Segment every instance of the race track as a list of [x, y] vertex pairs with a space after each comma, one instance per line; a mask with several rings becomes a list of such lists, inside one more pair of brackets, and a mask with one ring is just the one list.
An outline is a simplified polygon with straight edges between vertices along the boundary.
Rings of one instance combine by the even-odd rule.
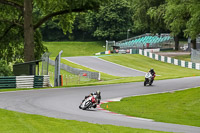
[[130, 68], [123, 66], [110, 62], [104, 60], [97, 57], [91, 56], [80, 56], [76, 57], [63, 57], [63, 59], [65, 59], [74, 63], [79, 64], [86, 67], [90, 68], [94, 70], [116, 76], [125, 77], [145, 76], [145, 72], [140, 71]]
[[175, 79], [155, 81], [153, 86], [148, 86], [144, 87], [143, 82], [129, 83], [109, 85], [95, 86], [84, 87], [62, 88], [55, 89], [33, 90], [26, 91], [6, 92], [0, 92], [0, 108], [22, 112], [33, 114], [37, 114], [46, 116], [72, 120], [85, 121], [93, 123], [117, 125], [136, 128], [141, 128], [154, 130], [175, 132], [200, 133], [200, 127], [196, 127], [183, 125], [164, 123], [160, 122], [156, 122], [146, 119], [141, 119], [114, 114], [108, 113], [104, 111], [98, 109], [90, 111], [84, 111], [79, 109], [78, 107], [84, 96], [99, 89], [102, 93], [102, 100], [106, 101], [109, 99], [129, 96], [150, 94], [155, 93], [169, 92], [188, 88], [200, 86], [200, 77], [191, 77], [187, 78]]

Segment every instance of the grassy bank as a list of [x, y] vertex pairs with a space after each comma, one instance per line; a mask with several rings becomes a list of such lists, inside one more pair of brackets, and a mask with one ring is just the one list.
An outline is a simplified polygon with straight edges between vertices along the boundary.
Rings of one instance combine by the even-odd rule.
[[117, 55], [113, 56], [101, 57], [103, 59], [109, 61], [125, 66], [138, 70], [146, 72], [149, 71], [150, 68], [154, 68], [154, 71], [155, 69], [157, 75], [156, 79], [164, 79], [177, 78], [195, 76], [200, 76], [200, 71], [198, 70], [186, 68], [179, 66], [167, 63], [166, 63], [149, 58], [138, 54], [133, 54], [135, 55]]
[[[139, 96], [124, 98], [119, 102], [114, 102], [108, 103], [101, 105], [101, 107], [117, 113], [124, 114], [130, 116], [146, 118], [155, 120], [156, 121], [171, 123], [181, 124], [186, 125], [196, 126], [200, 127], [200, 88], [194, 88], [186, 90], [168, 93], [158, 94], [149, 95], [143, 96]], [[106, 108], [107, 104], [109, 108]]]
[[100, 133], [114, 133], [118, 132], [125, 133], [131, 132], [132, 133], [163, 133], [165, 132], [156, 131], [141, 129], [137, 129], [126, 127], [109, 125], [91, 124], [92, 123], [73, 121], [75, 120], [67, 120], [52, 118], [37, 115], [33, 115], [21, 113], [0, 109], [0, 121], [1, 125], [0, 132], [3, 133], [87, 133], [91, 132]]
[[[200, 76], [200, 71], [192, 69], [186, 68], [154, 60], [147, 57], [145, 57], [141, 55], [127, 55], [120, 54], [116, 55], [99, 57], [101, 58], [115, 63], [129, 67], [135, 69], [146, 72], [151, 68], [155, 69], [157, 75], [161, 75], [156, 77], [156, 80], [161, 79], [180, 78], [185, 77], [196, 76]], [[105, 48], [103, 48], [104, 42], [45, 42], [45, 46], [47, 46], [49, 50], [52, 54], [51, 53], [51, 57], [53, 60], [60, 50], [64, 50], [63, 51], [62, 57], [71, 56], [81, 56], [92, 55], [97, 52], [104, 51], [105, 51]], [[79, 85], [77, 86], [90, 85], [101, 85], [108, 84], [121, 83], [130, 82], [143, 81], [144, 77], [143, 76], [137, 77], [119, 77], [106, 74], [101, 72], [101, 81], [94, 80], [91, 82], [87, 82], [87, 81], [80, 84], [75, 83], [67, 85], [68, 86], [74, 86]], [[70, 62], [63, 59], [62, 58], [61, 62], [75, 68], [83, 69], [84, 70], [96, 72], [96, 71]], [[61, 72], [62, 75], [73, 75], [71, 74], [65, 74], [65, 72]], [[54, 72], [53, 68], [51, 73], [55, 73]], [[64, 86], [65, 84], [66, 80], [65, 82], [64, 80]]]
[[79, 56], [91, 56], [98, 52], [100, 52], [105, 51], [105, 47], [103, 47], [105, 44], [105, 42], [44, 42], [44, 44], [48, 49], [51, 54], [50, 57], [56, 57], [61, 50], [63, 50], [62, 57]]
[[175, 56], [171, 57], [173, 58], [181, 60], [188, 61], [190, 62], [191, 60], [191, 56], [189, 55], [182, 55], [178, 56]]
[[[156, 80], [170, 79], [175, 78], [179, 78], [196, 76], [200, 76], [200, 71], [198, 70], [186, 68], [174, 65], [171, 64], [158, 61], [144, 56], [136, 54], [132, 55], [126, 55], [118, 54], [120, 55], [115, 55], [109, 56], [99, 57], [105, 60], [119, 64], [125, 66], [138, 70], [145, 72], [149, 71], [150, 68], [154, 68], [154, 71], [155, 69], [157, 75]], [[80, 85], [97, 85], [114, 84], [118, 83], [135, 82], [143, 81], [144, 80], [144, 76], [134, 77], [120, 77], [109, 75], [105, 73], [100, 72], [101, 74], [101, 81], [97, 81], [97, 80], [93, 82], [88, 82]], [[61, 62], [70, 66], [73, 67], [89, 71], [96, 72], [98, 71], [96, 71], [86, 67], [73, 63], [63, 59], [62, 58]]]
[[[158, 61], [141, 55], [136, 54], [132, 55], [128, 55], [118, 54], [120, 55], [105, 56], [100, 58], [119, 64], [125, 66], [138, 70], [145, 72], [149, 71], [149, 69], [153, 67], [156, 72], [156, 76], [155, 80], [171, 79], [175, 78], [179, 78], [196, 76], [200, 76], [200, 71], [198, 70], [186, 68]], [[101, 74], [101, 81], [95, 80], [90, 80], [82, 81], [78, 84], [78, 77], [64, 70], [61, 70], [61, 74], [63, 75], [63, 80], [64, 86], [72, 87], [81, 86], [103, 85], [110, 84], [124, 83], [133, 82], [137, 82], [144, 81], [144, 76], [132, 77], [121, 77], [115, 76], [100, 72]], [[96, 72], [98, 71], [96, 71], [86, 67], [73, 63], [63, 59], [61, 59], [61, 62], [75, 68], [77, 68], [89, 71]], [[53, 86], [54, 80], [53, 81], [54, 72], [54, 66], [50, 66], [49, 68], [50, 80]], [[68, 76], [71, 75], [74, 79], [69, 81], [71, 82], [70, 84], [67, 80], [66, 82], [66, 76]], [[7, 91], [7, 88], [6, 90], [2, 89], [0, 89], [0, 91]], [[51, 59], [56, 59], [53, 57], [51, 57]], [[19, 89], [14, 89], [17, 90]]]

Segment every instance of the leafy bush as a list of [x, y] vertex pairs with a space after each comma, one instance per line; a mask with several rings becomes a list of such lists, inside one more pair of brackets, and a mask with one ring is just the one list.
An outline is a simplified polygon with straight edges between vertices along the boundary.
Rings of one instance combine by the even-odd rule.
[[11, 68], [5, 61], [1, 60], [0, 63], [0, 76], [12, 76], [13, 74], [11, 70]]

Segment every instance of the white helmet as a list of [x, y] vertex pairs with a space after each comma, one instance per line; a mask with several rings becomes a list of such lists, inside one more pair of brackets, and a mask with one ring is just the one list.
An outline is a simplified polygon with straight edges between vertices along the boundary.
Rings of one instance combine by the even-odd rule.
[[95, 94], [100, 95], [101, 92], [99, 90], [95, 92], [97, 93]]

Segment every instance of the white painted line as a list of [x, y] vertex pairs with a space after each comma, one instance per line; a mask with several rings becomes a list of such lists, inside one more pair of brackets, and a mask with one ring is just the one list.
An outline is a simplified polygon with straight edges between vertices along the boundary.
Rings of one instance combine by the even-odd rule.
[[128, 118], [139, 120], [148, 121], [153, 122], [154, 120], [153, 119], [149, 119], [136, 117], [128, 116]]
[[[149, 121], [153, 121], [155, 120], [149, 119], [136, 117], [132, 116], [128, 116], [126, 115], [120, 114], [113, 112], [110, 111], [102, 108], [99, 106], [98, 109], [99, 110], [104, 112], [107, 113], [114, 115], [122, 116], [125, 117], [138, 120]], [[121, 99], [121, 97], [117, 98], [111, 99], [109, 99], [105, 101], [102, 102], [102, 104], [104, 104], [113, 101], [111, 100], [116, 101], [120, 101]]]
[[119, 98], [107, 99], [107, 101], [119, 101], [124, 97], [119, 97]]
[[[26, 92], [26, 91], [35, 91], [35, 90], [47, 90], [47, 89], [34, 89], [34, 88], [30, 89], [27, 88], [28, 90], [4, 91], [4, 92], [0, 92], [0, 95], [2, 93], [3, 94], [3, 93]], [[15, 89], [15, 88], [11, 88], [11, 89]], [[16, 89], [17, 89], [17, 88]]]
[[[169, 91], [159, 92], [146, 94], [136, 95], [127, 96], [114, 98], [112, 99], [108, 99], [104, 101], [100, 102], [103, 103], [101, 104], [110, 102], [115, 101], [119, 101], [123, 98], [127, 97], [136, 96], [148, 95], [157, 94], [166, 93], [180, 91], [189, 89], [191, 88], [183, 88], [185, 89], [181, 89]], [[118, 115], [125, 116], [125, 117], [138, 120], [149, 121], [153, 122], [155, 120], [149, 119], [136, 117], [124, 115], [122, 114], [118, 114], [114, 112], [109, 111], [105, 109], [102, 109], [99, 105], [99, 108], [98, 109], [107, 113], [113, 114], [114, 115]], [[193, 88], [200, 87], [200, 86], [195, 86], [197, 87], [191, 87]]]
[[[186, 90], [188, 89], [200, 87], [200, 86], [193, 86], [195, 87], [187, 88], [180, 89], [176, 90], [166, 91], [161, 92], [163, 91], [159, 92], [151, 93], [146, 94], [134, 95], [126, 96], [115, 98], [112, 99], [120, 99], [120, 100], [127, 97], [138, 96], [150, 95], [155, 94], [167, 93], [179, 91]], [[111, 98], [110, 100], [112, 100]], [[107, 99], [106, 101], [108, 101]]]

